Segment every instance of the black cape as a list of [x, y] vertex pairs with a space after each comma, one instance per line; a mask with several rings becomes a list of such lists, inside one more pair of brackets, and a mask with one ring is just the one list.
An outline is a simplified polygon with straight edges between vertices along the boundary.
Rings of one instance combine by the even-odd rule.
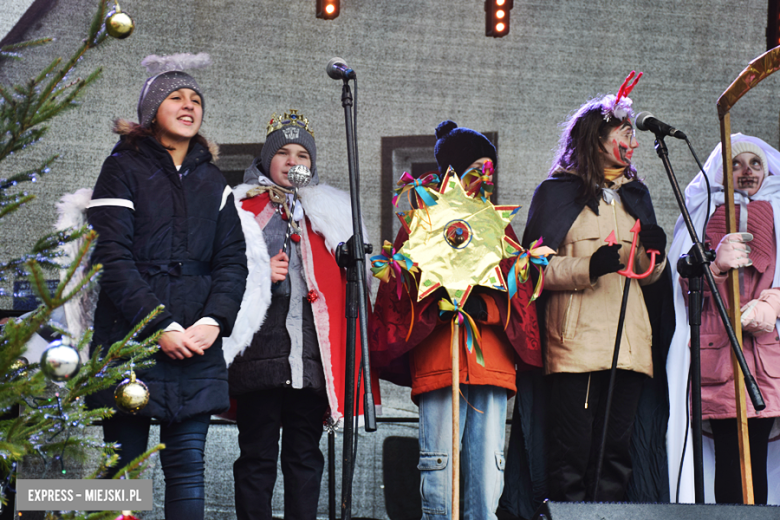
[[[654, 377], [646, 381], [641, 396], [633, 429], [631, 452], [633, 463], [633, 473], [628, 485], [626, 500], [633, 502], [669, 502], [669, 484], [665, 441], [669, 411], [666, 358], [675, 327], [670, 268], [668, 264], [658, 281], [642, 289], [652, 328]], [[546, 384], [541, 370], [519, 374], [506, 468], [505, 486], [498, 509], [529, 519], [547, 495], [545, 410], [556, 405], [546, 399]], [[527, 248], [536, 238], [543, 237], [543, 244], [556, 250], [582, 210], [598, 212], [598, 199], [585, 200], [578, 197], [582, 190], [583, 180], [578, 176], [565, 173], [543, 181], [537, 188], [531, 203], [522, 245]], [[657, 223], [649, 191], [642, 182], [636, 180], [622, 185], [618, 193], [628, 213], [646, 226]], [[544, 327], [545, 296], [543, 292], [537, 304], [540, 329]]]

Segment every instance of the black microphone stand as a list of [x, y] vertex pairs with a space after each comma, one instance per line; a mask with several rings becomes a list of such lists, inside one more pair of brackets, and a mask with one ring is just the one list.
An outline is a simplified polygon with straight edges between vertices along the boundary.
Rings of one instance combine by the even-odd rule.
[[[631, 278], [626, 277], [625, 280], [622, 298], [612, 362], [606, 402], [606, 408], [597, 458], [597, 464], [593, 487], [592, 500], [597, 501], [600, 480], [603, 467], [603, 461], [607, 438], [608, 429], [616, 377], [622, 336], [625, 321]], [[626, 267], [631, 270], [631, 265]]]
[[713, 253], [705, 249], [698, 236], [687, 208], [678, 182], [672, 169], [663, 135], [656, 134], [655, 149], [664, 166], [681, 213], [693, 245], [687, 255], [682, 255], [678, 263], [678, 271], [680, 275], [689, 279], [689, 321], [691, 328], [691, 368], [692, 374], [691, 417], [694, 452], [694, 482], [696, 503], [704, 503], [704, 489], [702, 443], [701, 382], [700, 353], [700, 339], [702, 284], [701, 279], [702, 275], [706, 278], [711, 294], [727, 333], [733, 351], [743, 375], [747, 392], [756, 411], [763, 410], [766, 406], [760, 391], [747, 365], [742, 351], [727, 313], [725, 305], [716, 285], [710, 267]]
[[339, 266], [347, 268], [346, 308], [347, 332], [345, 381], [343, 458], [341, 500], [341, 519], [347, 520], [351, 518], [352, 483], [354, 466], [353, 427], [356, 391], [354, 378], [355, 372], [356, 328], [359, 318], [361, 343], [361, 362], [364, 390], [364, 412], [365, 428], [368, 433], [377, 429], [373, 394], [371, 388], [371, 379], [368, 343], [367, 309], [368, 296], [365, 283], [365, 255], [371, 253], [372, 246], [363, 242], [359, 196], [357, 146], [354, 128], [353, 98], [348, 82], [346, 76], [343, 80], [342, 105], [344, 109], [347, 143], [353, 235], [346, 243], [339, 244], [336, 253], [336, 259]]

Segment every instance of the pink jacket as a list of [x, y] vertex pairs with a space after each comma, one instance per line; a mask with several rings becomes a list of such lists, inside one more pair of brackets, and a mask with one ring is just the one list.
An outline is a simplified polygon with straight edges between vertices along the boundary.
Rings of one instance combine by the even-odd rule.
[[[720, 419], [736, 417], [731, 349], [729, 342], [708, 288], [705, 282], [701, 334], [702, 406], [703, 419]], [[749, 243], [753, 265], [742, 269], [742, 284], [740, 302], [742, 306], [754, 299], [761, 297], [763, 291], [772, 288], [776, 262], [775, 253], [776, 249], [772, 207], [766, 201], [753, 201], [748, 206], [748, 231], [754, 235], [753, 241]], [[743, 331], [743, 350], [748, 366], [752, 372], [768, 407], [760, 413], [755, 412], [748, 398], [748, 417], [769, 417], [780, 416], [780, 340], [776, 329], [769, 333], [754, 336]], [[708, 224], [706, 238], [714, 249], [726, 233], [725, 206], [718, 206]], [[719, 290], [728, 307], [726, 275], [716, 277]], [[763, 297], [777, 300], [777, 291], [772, 291]], [[687, 300], [687, 280], [680, 281]]]

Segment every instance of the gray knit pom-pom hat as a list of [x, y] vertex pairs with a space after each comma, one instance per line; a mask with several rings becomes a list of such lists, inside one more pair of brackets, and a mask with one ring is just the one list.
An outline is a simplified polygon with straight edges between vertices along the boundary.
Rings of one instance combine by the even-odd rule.
[[152, 76], [146, 80], [142, 89], [137, 108], [139, 123], [145, 127], [150, 127], [160, 105], [172, 92], [184, 88], [189, 88], [196, 92], [201, 98], [201, 105], [205, 111], [205, 101], [199, 85], [193, 77], [182, 71], [188, 69], [204, 68], [211, 64], [210, 56], [206, 53], [200, 53], [196, 55], [185, 53], [166, 56], [149, 55], [141, 63]]

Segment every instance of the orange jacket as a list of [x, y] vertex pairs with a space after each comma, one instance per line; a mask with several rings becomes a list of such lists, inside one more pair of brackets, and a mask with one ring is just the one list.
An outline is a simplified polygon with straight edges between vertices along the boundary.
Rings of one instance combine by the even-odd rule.
[[[477, 322], [482, 340], [480, 344], [483, 352], [485, 366], [478, 364], [475, 351], [469, 353], [466, 344], [466, 330], [461, 326], [460, 373], [460, 382], [473, 385], [492, 385], [508, 389], [513, 396], [516, 391], [515, 379], [516, 375], [515, 354], [501, 325], [499, 311], [493, 298], [475, 294], [471, 297], [480, 297], [487, 305], [489, 318], [484, 322]], [[451, 351], [451, 337], [452, 331], [450, 322], [440, 322], [428, 338], [410, 352], [410, 366], [412, 382], [412, 398], [416, 401], [416, 396], [423, 393], [451, 386], [451, 370], [452, 366]]]

